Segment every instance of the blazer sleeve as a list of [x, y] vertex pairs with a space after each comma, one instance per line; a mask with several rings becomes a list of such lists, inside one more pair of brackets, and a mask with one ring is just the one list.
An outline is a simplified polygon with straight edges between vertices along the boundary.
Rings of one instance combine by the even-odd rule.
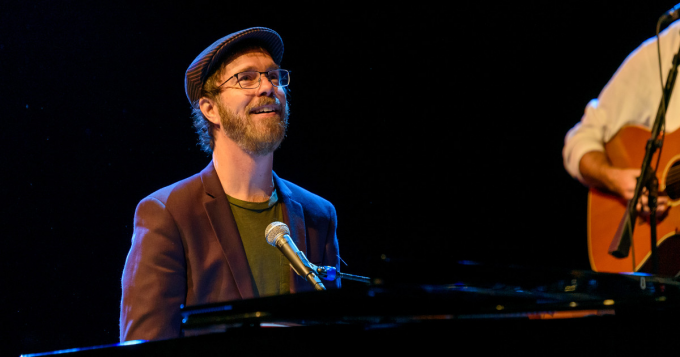
[[[340, 271], [340, 262], [339, 247], [337, 235], [337, 216], [336, 211], [333, 205], [330, 205], [329, 222], [329, 226], [327, 230], [327, 235], [324, 254], [324, 261], [323, 265], [328, 266], [332, 266], [336, 268], [339, 273]], [[332, 288], [341, 288], [341, 280], [339, 278], [332, 282], [325, 283], [326, 286]]]
[[136, 210], [131, 248], [127, 257], [122, 278], [122, 294], [120, 318], [120, 340], [152, 340], [179, 337], [181, 320], [180, 306], [185, 303], [187, 289], [185, 256], [181, 236], [174, 219], [163, 203], [156, 198], [148, 197], [141, 201]]

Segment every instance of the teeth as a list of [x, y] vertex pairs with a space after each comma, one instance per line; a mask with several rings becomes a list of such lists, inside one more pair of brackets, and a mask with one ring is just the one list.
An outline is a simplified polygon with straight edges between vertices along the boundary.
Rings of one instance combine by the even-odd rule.
[[274, 110], [273, 109], [269, 109], [266, 108], [258, 110], [254, 113], [263, 113], [274, 112]]

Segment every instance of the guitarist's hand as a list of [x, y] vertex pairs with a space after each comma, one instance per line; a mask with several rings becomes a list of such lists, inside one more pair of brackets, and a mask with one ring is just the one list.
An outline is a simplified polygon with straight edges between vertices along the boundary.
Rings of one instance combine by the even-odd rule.
[[[596, 188], [613, 193], [628, 201], [633, 198], [637, 181], [637, 177], [641, 174], [641, 169], [630, 169], [613, 167], [610, 163], [604, 152], [592, 151], [585, 154], [580, 161], [580, 171], [587, 184]], [[650, 210], [648, 204], [648, 194], [645, 187], [636, 207], [643, 217], [648, 217]], [[668, 209], [669, 200], [667, 196], [659, 195], [657, 201], [657, 217], [664, 215]]]
[[[643, 188], [642, 196], [639, 199], [636, 208], [643, 218], [648, 218], [650, 214], [650, 209], [648, 205], [649, 198], [648, 195], [648, 190], [645, 188]], [[657, 199], [657, 217], [662, 217], [666, 214], [669, 207], [670, 200], [668, 196], [659, 195]]]

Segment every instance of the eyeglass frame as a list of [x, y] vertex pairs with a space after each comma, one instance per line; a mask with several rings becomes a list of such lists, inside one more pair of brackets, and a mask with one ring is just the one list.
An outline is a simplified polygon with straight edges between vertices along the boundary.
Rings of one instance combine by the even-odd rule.
[[[263, 73], [273, 86], [279, 88], [285, 88], [290, 84], [282, 85], [274, 85], [269, 77], [269, 73], [273, 71], [283, 71], [287, 72], [288, 76], [290, 76], [291, 71], [284, 69], [279, 68], [271, 70], [262, 72], [258, 71], [245, 71], [237, 73], [230, 77], [216, 88], [221, 88], [227, 82], [233, 78], [236, 78], [237, 83], [241, 89], [256, 89], [260, 87], [262, 82], [261, 79]], [[254, 72], [259, 74], [258, 79], [258, 86], [250, 88], [243, 88], [237, 76], [243, 73], [247, 73], [249, 72]], [[290, 83], [290, 77], [288, 81]]]

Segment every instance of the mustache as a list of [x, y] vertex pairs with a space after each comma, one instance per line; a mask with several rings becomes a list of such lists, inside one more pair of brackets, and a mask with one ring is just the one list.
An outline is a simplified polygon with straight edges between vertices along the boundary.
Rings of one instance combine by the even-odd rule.
[[257, 102], [250, 105], [246, 108], [247, 112], [249, 112], [254, 108], [255, 108], [266, 105], [275, 105], [281, 110], [283, 110], [283, 103], [277, 98], [265, 97], [261, 97], [263, 98], [259, 98]]

